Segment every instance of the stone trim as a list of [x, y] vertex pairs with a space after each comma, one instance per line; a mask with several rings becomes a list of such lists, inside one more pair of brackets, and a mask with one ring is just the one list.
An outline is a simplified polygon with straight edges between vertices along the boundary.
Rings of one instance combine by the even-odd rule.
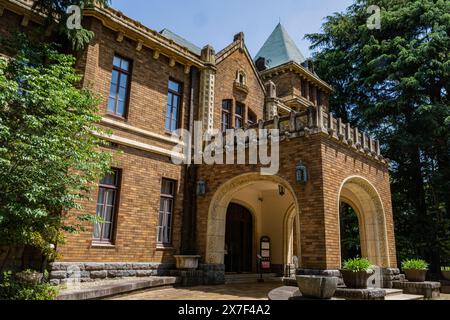
[[181, 145], [179, 146], [183, 146], [185, 145], [183, 141], [155, 133], [132, 126], [122, 122], [118, 121], [106, 117], [102, 117], [101, 124], [107, 125], [115, 127], [129, 131], [133, 133], [139, 134], [147, 137], [152, 138], [166, 142]]
[[50, 283], [54, 285], [66, 284], [70, 280], [77, 280], [78, 277], [81, 282], [91, 282], [100, 280], [120, 278], [135, 277], [165, 276], [169, 274], [169, 270], [174, 268], [174, 264], [146, 263], [100, 263], [78, 262], [54, 262], [49, 265]]

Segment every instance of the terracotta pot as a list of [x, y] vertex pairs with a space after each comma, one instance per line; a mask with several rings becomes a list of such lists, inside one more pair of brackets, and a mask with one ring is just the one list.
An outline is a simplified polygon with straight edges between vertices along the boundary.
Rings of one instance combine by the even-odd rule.
[[337, 288], [338, 282], [338, 278], [334, 277], [310, 276], [296, 276], [298, 286], [303, 297], [309, 298], [320, 299], [331, 299], [334, 295]]
[[356, 289], [367, 289], [368, 287], [368, 280], [375, 272], [375, 270], [370, 270], [364, 271], [354, 272], [350, 270], [342, 270], [339, 272], [341, 272], [344, 282], [347, 287], [347, 288]]
[[442, 275], [444, 279], [450, 281], [450, 271], [441, 271]]
[[408, 270], [403, 270], [405, 274], [408, 281], [413, 282], [425, 282], [428, 270], [423, 270], [412, 269]]

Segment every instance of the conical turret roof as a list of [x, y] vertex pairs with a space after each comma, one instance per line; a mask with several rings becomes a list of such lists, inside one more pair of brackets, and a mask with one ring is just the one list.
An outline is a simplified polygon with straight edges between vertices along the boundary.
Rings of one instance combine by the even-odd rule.
[[279, 66], [288, 62], [295, 62], [301, 64], [306, 60], [294, 41], [280, 22], [266, 41], [263, 46], [255, 57], [255, 61], [262, 57], [264, 57], [266, 61], [267, 68], [273, 68]]

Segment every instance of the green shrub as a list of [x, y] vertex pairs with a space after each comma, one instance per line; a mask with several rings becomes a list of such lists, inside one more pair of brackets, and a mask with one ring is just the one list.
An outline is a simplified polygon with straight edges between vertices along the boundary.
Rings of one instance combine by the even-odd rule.
[[450, 267], [441, 267], [441, 271], [450, 271]]
[[402, 269], [405, 270], [428, 270], [429, 265], [428, 264], [426, 261], [419, 259], [409, 259], [411, 260], [406, 260], [402, 262]]
[[365, 258], [353, 258], [355, 259], [350, 259], [345, 261], [344, 263], [343, 270], [347, 270], [355, 272], [365, 271], [369, 271], [373, 266], [369, 260]]
[[42, 284], [33, 284], [20, 282], [15, 280], [11, 272], [6, 272], [3, 274], [3, 278], [0, 282], [0, 300], [54, 300], [58, 294], [58, 289], [46, 283]]

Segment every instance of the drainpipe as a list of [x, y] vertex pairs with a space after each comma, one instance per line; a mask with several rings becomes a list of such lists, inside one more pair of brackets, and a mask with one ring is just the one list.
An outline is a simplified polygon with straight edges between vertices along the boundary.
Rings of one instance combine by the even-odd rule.
[[[181, 248], [181, 255], [196, 255], [196, 191], [197, 167], [193, 164], [186, 163], [185, 167], [184, 178], [184, 189], [182, 229]], [[189, 114], [189, 131], [193, 136], [194, 120], [194, 96], [195, 98], [194, 82], [198, 76], [198, 71], [195, 67], [191, 67], [190, 76], [190, 91]], [[192, 145], [188, 146], [190, 159], [192, 159]]]

